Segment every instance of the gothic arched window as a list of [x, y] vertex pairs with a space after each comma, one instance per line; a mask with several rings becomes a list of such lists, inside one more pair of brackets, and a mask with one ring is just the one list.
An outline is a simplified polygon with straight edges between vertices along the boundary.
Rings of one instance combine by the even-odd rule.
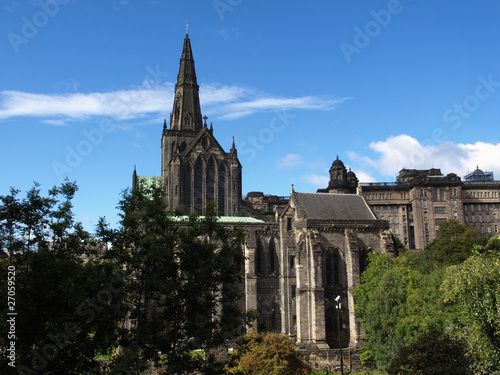
[[214, 159], [212, 158], [211, 157], [206, 166], [206, 201], [207, 203], [215, 200], [215, 168]]
[[226, 168], [225, 164], [221, 164], [219, 168], [218, 175], [218, 209], [221, 213], [221, 215], [225, 215], [225, 206], [226, 174]]
[[201, 158], [198, 158], [195, 164], [194, 171], [194, 208], [197, 212], [201, 214], [202, 210], [203, 203], [202, 194], [203, 190], [202, 186], [203, 182], [203, 169], [202, 162]]
[[183, 192], [182, 190], [183, 196], [183, 205], [184, 203], [186, 213], [189, 214], [191, 211], [191, 184], [192, 170], [190, 164], [187, 164], [184, 171], [183, 178], [183, 187], [182, 185]]
[[269, 263], [270, 267], [269, 272], [272, 273], [278, 273], [278, 259], [276, 251], [275, 239], [273, 238], [272, 237], [269, 243]]
[[339, 275], [340, 271], [340, 264], [338, 251], [336, 249], [332, 249], [327, 252], [325, 260], [325, 270], [326, 276], [325, 280], [327, 286], [332, 286], [340, 284], [340, 279]]
[[262, 262], [263, 248], [262, 243], [259, 237], [257, 237], [256, 245], [255, 260], [255, 272], [258, 274], [262, 273], [262, 269], [263, 267]]
[[188, 113], [185, 117], [184, 121], [184, 125], [187, 127], [190, 127], [191, 125], [191, 117]]

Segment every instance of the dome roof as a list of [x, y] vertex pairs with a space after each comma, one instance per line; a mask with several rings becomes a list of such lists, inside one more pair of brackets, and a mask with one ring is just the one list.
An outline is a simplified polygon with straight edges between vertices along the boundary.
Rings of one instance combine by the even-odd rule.
[[338, 154], [337, 157], [337, 159], [332, 163], [332, 167], [334, 167], [339, 166], [344, 167], [344, 165], [342, 161], [338, 158]]
[[347, 178], [356, 178], [356, 176], [354, 172], [349, 168], [349, 171], [347, 173]]

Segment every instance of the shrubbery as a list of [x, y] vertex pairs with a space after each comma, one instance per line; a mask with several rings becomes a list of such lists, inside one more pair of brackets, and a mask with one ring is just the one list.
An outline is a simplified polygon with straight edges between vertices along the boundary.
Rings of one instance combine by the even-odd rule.
[[293, 342], [283, 335], [275, 333], [257, 333], [253, 332], [241, 338], [234, 349], [227, 367], [228, 374], [235, 375], [304, 375], [309, 374], [312, 370], [310, 366], [303, 361]]

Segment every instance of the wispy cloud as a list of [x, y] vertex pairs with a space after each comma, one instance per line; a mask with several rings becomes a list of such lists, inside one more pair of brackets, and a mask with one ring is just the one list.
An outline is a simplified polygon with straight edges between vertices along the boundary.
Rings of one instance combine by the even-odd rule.
[[[109, 92], [49, 94], [39, 94], [16, 91], [0, 91], [0, 121], [15, 117], [24, 116], [38, 118], [45, 123], [61, 125], [69, 121], [84, 119], [95, 116], [105, 116], [120, 120], [136, 119], [146, 116], [156, 116], [169, 112], [172, 106], [174, 83], [169, 82], [156, 86], [144, 85], [138, 88]], [[205, 84], [200, 87], [200, 99], [203, 111], [220, 119], [233, 119], [251, 115], [258, 112], [264, 112], [276, 110], [332, 110], [348, 98], [336, 99], [310, 96], [286, 98], [274, 96], [260, 92], [256, 89], [234, 85]]]
[[282, 169], [298, 167], [306, 167], [312, 169], [321, 168], [325, 166], [325, 161], [320, 159], [315, 160], [311, 161], [306, 161], [302, 155], [297, 154], [293, 153], [289, 153], [283, 157], [278, 161], [277, 168]]
[[305, 162], [302, 156], [298, 154], [295, 154], [291, 153], [284, 156], [284, 157], [279, 160], [277, 167], [279, 169], [289, 168], [292, 167], [301, 166], [305, 164]]

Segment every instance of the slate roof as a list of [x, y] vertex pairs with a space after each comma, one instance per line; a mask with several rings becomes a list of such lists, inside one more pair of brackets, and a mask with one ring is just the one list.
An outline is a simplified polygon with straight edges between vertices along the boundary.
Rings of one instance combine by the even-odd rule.
[[364, 221], [373, 221], [377, 220], [365, 201], [362, 196], [354, 194], [315, 193], [300, 193], [296, 192], [294, 195], [307, 219], [341, 220]]

